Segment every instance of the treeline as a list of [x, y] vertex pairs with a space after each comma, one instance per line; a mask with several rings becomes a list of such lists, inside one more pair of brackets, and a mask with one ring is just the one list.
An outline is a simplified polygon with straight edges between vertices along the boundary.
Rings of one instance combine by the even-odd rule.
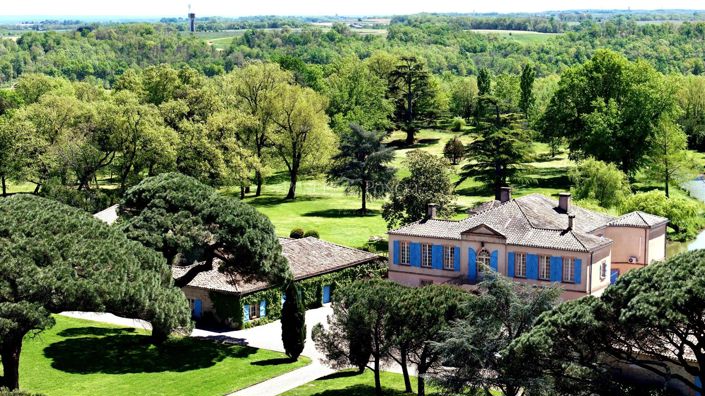
[[400, 24], [415, 27], [430, 21], [448, 26], [452, 29], [468, 30], [475, 29], [506, 30], [533, 31], [547, 33], [559, 33], [567, 30], [568, 24], [553, 16], [541, 17], [543, 16], [502, 16], [486, 17], [464, 16], [441, 16], [422, 14], [420, 15], [398, 16], [392, 18], [390, 25]]
[[[276, 29], [285, 27], [298, 28], [308, 24], [304, 18], [267, 16], [261, 16], [241, 18], [203, 17], [197, 15], [197, 20], [196, 27], [197, 31], [212, 31], [256, 29]], [[188, 18], [163, 18], [159, 21], [164, 24], [173, 25], [178, 31], [184, 31], [188, 30]]]

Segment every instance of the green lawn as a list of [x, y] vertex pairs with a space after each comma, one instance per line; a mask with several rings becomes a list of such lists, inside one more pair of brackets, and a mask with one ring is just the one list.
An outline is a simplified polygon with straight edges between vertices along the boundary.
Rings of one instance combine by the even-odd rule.
[[[301, 386], [283, 394], [283, 396], [370, 396], [374, 395], [374, 377], [372, 371], [366, 370], [363, 374], [359, 374], [355, 371], [349, 371], [345, 370], [329, 375]], [[408, 395], [403, 392], [405, 388], [402, 374], [386, 372], [381, 372], [381, 383], [384, 389], [385, 395], [391, 396], [402, 395]], [[427, 394], [432, 395], [437, 394], [435, 389], [427, 384], [426, 386]], [[416, 392], [416, 378], [412, 378], [412, 388]]]
[[22, 389], [52, 396], [57, 395], [221, 395], [243, 388], [308, 364], [310, 360], [304, 359], [292, 364], [280, 353], [247, 347], [221, 344], [206, 340], [200, 340], [187, 337], [171, 340], [159, 349], [147, 343], [147, 336], [143, 331], [59, 316], [55, 316], [57, 323], [54, 327], [33, 337], [27, 337], [23, 345], [20, 366], [20, 383]]

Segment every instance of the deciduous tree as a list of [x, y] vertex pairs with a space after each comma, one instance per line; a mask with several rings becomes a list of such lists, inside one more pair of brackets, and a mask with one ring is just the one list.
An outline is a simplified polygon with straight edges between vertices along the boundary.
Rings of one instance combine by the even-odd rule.
[[588, 158], [579, 162], [576, 166], [569, 171], [569, 176], [573, 185], [573, 191], [575, 198], [580, 199], [594, 200], [601, 206], [605, 208], [611, 208], [620, 205], [623, 201], [631, 193], [629, 183], [626, 175], [613, 164], [609, 164], [592, 158]]
[[535, 77], [535, 70], [533, 66], [527, 63], [522, 70], [520, 85], [521, 90], [521, 94], [519, 102], [519, 106], [522, 111], [524, 115], [528, 117], [529, 111], [534, 101], [533, 88]]
[[647, 162], [646, 175], [652, 180], [663, 183], [665, 195], [669, 197], [669, 188], [672, 182], [678, 184], [697, 174], [693, 160], [687, 151], [687, 136], [674, 121], [668, 120], [661, 120], [650, 143], [651, 149]]
[[439, 215], [446, 216], [452, 213], [452, 207], [455, 197], [450, 177], [452, 169], [447, 160], [422, 150], [413, 150], [406, 155], [405, 164], [410, 171], [410, 175], [391, 185], [389, 200], [383, 204], [383, 216], [389, 228], [410, 223], [422, 219], [426, 216], [428, 203], [437, 203]]

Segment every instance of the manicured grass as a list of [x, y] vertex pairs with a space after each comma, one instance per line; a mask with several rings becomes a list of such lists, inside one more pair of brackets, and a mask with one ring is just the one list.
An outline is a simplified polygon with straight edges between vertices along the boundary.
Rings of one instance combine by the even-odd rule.
[[187, 337], [173, 340], [158, 348], [148, 344], [146, 333], [138, 330], [60, 316], [55, 316], [56, 326], [24, 341], [20, 365], [20, 385], [23, 390], [53, 395], [222, 395], [246, 387], [308, 364], [311, 360], [303, 359], [295, 363], [289, 363], [281, 353]]
[[[294, 389], [283, 394], [283, 396], [371, 396], [375, 394], [374, 390], [374, 376], [372, 371], [368, 370], [361, 374], [354, 371], [345, 370], [323, 377]], [[382, 372], [380, 376], [384, 394], [388, 396], [407, 395], [404, 391], [404, 383], [402, 374], [386, 372]], [[426, 390], [428, 395], [438, 394], [436, 389], [426, 383]], [[412, 389], [416, 392], [416, 377], [412, 378]]]

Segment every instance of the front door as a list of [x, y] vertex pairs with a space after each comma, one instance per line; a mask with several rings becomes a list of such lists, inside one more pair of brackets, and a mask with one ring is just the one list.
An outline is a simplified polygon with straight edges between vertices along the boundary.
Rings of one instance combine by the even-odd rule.
[[322, 301], [324, 304], [332, 302], [331, 301], [331, 289], [330, 285], [326, 285], [324, 286], [323, 287], [323, 296]]
[[202, 315], [202, 301], [199, 299], [195, 299], [193, 305], [193, 317], [196, 319], [200, 319]]

